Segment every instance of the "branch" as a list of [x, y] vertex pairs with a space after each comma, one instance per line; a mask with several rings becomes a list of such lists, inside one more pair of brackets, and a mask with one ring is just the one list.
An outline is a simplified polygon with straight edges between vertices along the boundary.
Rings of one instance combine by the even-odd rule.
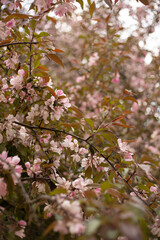
[[37, 225], [40, 226], [40, 224], [35, 211], [31, 204], [32, 201], [30, 200], [29, 196], [26, 191], [20, 179], [18, 178], [12, 165], [8, 162], [2, 158], [0, 156], [0, 161], [8, 165], [9, 168], [17, 181], [18, 184], [21, 190], [22, 194], [25, 199], [25, 200], [28, 205], [30, 209], [30, 211], [33, 215], [34, 218]]
[[80, 138], [82, 137], [77, 136], [74, 134], [67, 132], [66, 131], [53, 128], [44, 127], [32, 126], [15, 121], [13, 123], [17, 124], [18, 125], [23, 126], [27, 128], [32, 130], [33, 132], [33, 129], [42, 130], [47, 130], [49, 131], [62, 133], [66, 135], [69, 135], [78, 140], [82, 141], [86, 143], [96, 151], [100, 156], [104, 158], [114, 171], [122, 180], [127, 186], [130, 191], [134, 192], [138, 199], [142, 201], [151, 211], [154, 215], [155, 211], [149, 206], [146, 201], [142, 199], [129, 182], [125, 179], [123, 177], [119, 171], [117, 170], [113, 164], [109, 159], [110, 155], [106, 157], [103, 153], [99, 153], [101, 152], [92, 144], [86, 139]]
[[31, 44], [35, 44], [44, 43], [48, 41], [41, 41], [39, 42], [18, 42], [8, 43], [0, 45], [0, 48], [14, 45], [20, 45]]

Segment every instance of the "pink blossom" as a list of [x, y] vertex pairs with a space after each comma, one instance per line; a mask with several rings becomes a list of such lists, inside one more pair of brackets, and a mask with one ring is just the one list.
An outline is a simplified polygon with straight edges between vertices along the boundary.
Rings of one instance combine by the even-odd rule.
[[80, 76], [76, 78], [76, 82], [79, 83], [85, 80], [85, 76]]
[[15, 232], [15, 235], [21, 238], [24, 238], [26, 236], [24, 232], [24, 229], [23, 228]]
[[90, 154], [89, 153], [88, 158], [83, 158], [82, 161], [82, 168], [83, 166], [86, 170], [89, 166], [92, 167], [94, 166], [96, 168], [105, 160], [103, 158], [96, 155], [92, 155]]
[[81, 192], [83, 193], [83, 192], [88, 190], [89, 188], [90, 190], [90, 186], [87, 185], [93, 184], [93, 181], [90, 179], [84, 179], [81, 177], [80, 177], [78, 178], [72, 182], [72, 186], [77, 189]]
[[73, 234], [80, 234], [84, 233], [85, 229], [85, 226], [83, 222], [79, 221], [76, 219], [72, 221], [69, 221], [67, 224], [67, 225], [69, 228], [70, 233]]
[[10, 28], [13, 28], [11, 27], [15, 26], [15, 21], [16, 20], [12, 19], [6, 23], [6, 26]]
[[121, 151], [124, 152], [128, 151], [127, 143], [126, 142], [122, 142], [122, 140], [120, 139], [117, 140], [118, 144], [118, 145]]
[[88, 153], [88, 149], [82, 148], [79, 149], [79, 154], [83, 155]]
[[55, 223], [54, 228], [55, 233], [56, 232], [60, 232], [62, 234], [67, 234], [68, 232], [67, 225], [66, 227], [66, 222], [62, 220], [59, 220]]
[[139, 106], [135, 101], [132, 106], [132, 111], [135, 112], [138, 110]]
[[65, 15], [67, 12], [72, 13], [75, 8], [75, 6], [71, 3], [66, 2], [64, 3], [63, 3], [56, 8], [55, 13], [57, 15], [61, 17]]
[[23, 69], [19, 69], [21, 70], [18, 70], [18, 74], [24, 77], [25, 75], [25, 71]]
[[91, 57], [89, 59], [88, 66], [91, 66], [89, 67], [94, 66], [95, 66], [97, 61], [99, 58], [98, 53], [96, 52], [94, 53], [93, 53]]
[[10, 0], [1, 0], [2, 4], [7, 4], [9, 1]]
[[71, 183], [71, 182], [67, 180], [63, 177], [61, 178], [62, 177], [57, 177], [56, 182], [57, 180], [57, 186], [62, 187], [68, 190], [70, 189]]
[[12, 10], [10, 11], [15, 10], [19, 7], [19, 6], [18, 2], [11, 2], [9, 6], [9, 10]]
[[23, 81], [23, 77], [25, 73], [26, 72], [22, 69], [21, 69], [18, 71], [18, 75], [12, 76], [10, 82], [12, 86], [13, 84], [13, 87], [17, 90], [22, 88]]
[[60, 96], [65, 95], [63, 91], [64, 90], [57, 90], [56, 88], [55, 92], [57, 96]]
[[151, 192], [157, 193], [157, 187], [151, 186], [150, 189]]
[[22, 220], [21, 219], [18, 223], [21, 227], [25, 227], [27, 225], [26, 221]]
[[112, 79], [112, 82], [118, 84], [119, 84], [120, 80], [120, 76], [118, 72], [115, 77], [115, 78]]

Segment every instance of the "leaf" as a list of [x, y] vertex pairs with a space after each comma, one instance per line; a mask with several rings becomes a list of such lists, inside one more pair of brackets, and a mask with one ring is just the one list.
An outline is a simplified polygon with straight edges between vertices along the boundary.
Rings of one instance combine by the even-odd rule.
[[88, 118], [85, 118], [86, 123], [91, 127], [92, 130], [94, 125], [92, 120]]
[[51, 17], [47, 16], [47, 18], [46, 16], [47, 20], [51, 20], [52, 22], [56, 24], [57, 20]]
[[48, 71], [48, 69], [43, 65], [41, 65], [37, 67], [39, 69], [43, 71]]
[[47, 86], [47, 88], [52, 95], [55, 96], [55, 93], [53, 89]]
[[47, 56], [60, 65], [64, 68], [64, 66], [61, 60], [57, 55], [53, 54], [47, 54]]
[[81, 6], [82, 10], [83, 8], [83, 0], [76, 0], [76, 2], [78, 2]]
[[90, 178], [92, 174], [92, 168], [89, 166], [85, 172], [85, 178]]
[[114, 122], [115, 122], [120, 120], [124, 118], [126, 116], [120, 116], [115, 119], [111, 121]]
[[94, 198], [96, 198], [96, 193], [94, 191], [88, 190], [89, 191], [85, 191], [84, 196], [85, 194], [85, 197], [89, 199]]
[[138, 0], [145, 5], [149, 5], [149, 1], [147, 0]]
[[104, 172], [99, 172], [93, 179], [94, 184], [95, 183], [98, 183], [103, 177], [106, 173]]
[[64, 51], [59, 49], [55, 49], [57, 48], [53, 49], [50, 49], [55, 52], [60, 52], [64, 53]]
[[138, 105], [138, 101], [133, 97], [131, 96], [127, 96], [122, 99], [126, 100], [130, 100], [137, 103]]
[[110, 188], [106, 191], [114, 197], [121, 199], [128, 198], [128, 195], [121, 193], [117, 190], [112, 188]]
[[91, 17], [91, 19], [96, 8], [95, 3], [94, 1], [90, 6], [89, 11]]
[[63, 188], [57, 188], [55, 189], [48, 194], [51, 196], [59, 194], [63, 194], [62, 193], [64, 194], [67, 193], [67, 190]]
[[101, 225], [101, 221], [98, 219], [93, 219], [89, 221], [87, 225], [86, 232], [87, 235], [91, 235], [97, 232], [97, 230], [100, 226]]
[[110, 0], [104, 0], [107, 5], [108, 5], [111, 10], [112, 10], [112, 4]]
[[2, 21], [7, 22], [13, 18], [18, 19], [29, 19], [29, 15], [23, 14], [12, 14], [8, 16]]
[[0, 42], [0, 46], [11, 42], [13, 39], [14, 38], [10, 38], [6, 40]]
[[126, 89], [124, 90], [124, 94], [128, 95], [132, 95], [132, 92]]
[[73, 104], [70, 108], [71, 110], [77, 113], [80, 118], [84, 117], [83, 116], [82, 112], [75, 106]]
[[135, 127], [124, 124], [118, 123], [114, 123], [111, 125], [115, 125], [126, 128], [135, 128]]
[[51, 35], [49, 33], [45, 32], [41, 32], [40, 35], [39, 33], [37, 37], [45, 37]]
[[104, 181], [106, 182], [101, 183], [101, 189], [103, 193], [106, 189], [111, 188], [114, 186], [113, 184], [108, 181]]
[[110, 14], [106, 17], [105, 21], [107, 24], [109, 20], [111, 15]]

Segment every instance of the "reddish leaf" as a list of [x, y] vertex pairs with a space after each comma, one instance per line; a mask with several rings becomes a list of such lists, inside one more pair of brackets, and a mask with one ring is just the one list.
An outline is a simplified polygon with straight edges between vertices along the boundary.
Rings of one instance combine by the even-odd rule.
[[138, 101], [133, 97], [131, 96], [127, 96], [122, 99], [126, 100], [130, 100], [137, 103], [138, 105]]
[[105, 20], [106, 22], [107, 24], [110, 18], [110, 15], [108, 15]]
[[55, 62], [62, 66], [64, 69], [64, 66], [61, 60], [57, 55], [53, 54], [47, 54], [47, 56]]
[[82, 112], [75, 106], [72, 105], [70, 108], [71, 109], [78, 114], [78, 115], [81, 119], [83, 116]]
[[52, 22], [56, 24], [57, 20], [52, 17], [47, 16], [48, 19], [52, 21]]
[[10, 38], [6, 40], [0, 42], [0, 46], [4, 44], [10, 43], [13, 39], [14, 38]]
[[56, 49], [52, 50], [54, 49], [50, 49], [55, 52], [65, 52], [62, 50], [54, 48]]
[[124, 124], [118, 123], [113, 123], [113, 125], [115, 125], [126, 128], [135, 128], [135, 127]]
[[45, 66], [41, 65], [37, 67], [39, 69], [44, 71], [48, 71], [48, 70]]
[[147, 0], [138, 0], [145, 5], [149, 5], [149, 1]]
[[119, 117], [111, 121], [114, 122], [118, 121], [124, 118], [126, 116], [119, 116]]
[[29, 15], [23, 14], [13, 14], [8, 16], [2, 21], [7, 22], [13, 18], [18, 19], [29, 19]]
[[52, 95], [55, 96], [55, 93], [53, 89], [47, 86], [47, 88]]
[[124, 90], [124, 94], [128, 95], [132, 95], [132, 92], [126, 89]]

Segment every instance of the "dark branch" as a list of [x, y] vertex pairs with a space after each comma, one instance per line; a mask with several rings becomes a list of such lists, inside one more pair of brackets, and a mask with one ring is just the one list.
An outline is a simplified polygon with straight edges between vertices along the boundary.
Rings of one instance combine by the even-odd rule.
[[40, 42], [18, 42], [8, 43], [0, 45], [0, 48], [14, 45], [19, 45], [32, 44], [37, 44], [46, 42], [48, 41], [42, 41]]
[[33, 129], [42, 130], [46, 130], [56, 132], [62, 133], [66, 135], [69, 135], [78, 140], [82, 141], [86, 143], [95, 150], [98, 154], [104, 158], [111, 167], [122, 180], [127, 186], [128, 187], [130, 191], [134, 192], [138, 199], [142, 201], [151, 211], [154, 215], [155, 211], [148, 205], [146, 201], [142, 199], [139, 195], [127, 180], [122, 177], [121, 173], [117, 170], [113, 164], [109, 159], [110, 155], [106, 157], [103, 153], [99, 153], [101, 152], [92, 144], [87, 140], [75, 135], [71, 133], [67, 132], [66, 131], [53, 128], [44, 127], [36, 126], [32, 126], [15, 121], [13, 123], [17, 124], [18, 125], [23, 126], [27, 128], [32, 130], [33, 132]]

